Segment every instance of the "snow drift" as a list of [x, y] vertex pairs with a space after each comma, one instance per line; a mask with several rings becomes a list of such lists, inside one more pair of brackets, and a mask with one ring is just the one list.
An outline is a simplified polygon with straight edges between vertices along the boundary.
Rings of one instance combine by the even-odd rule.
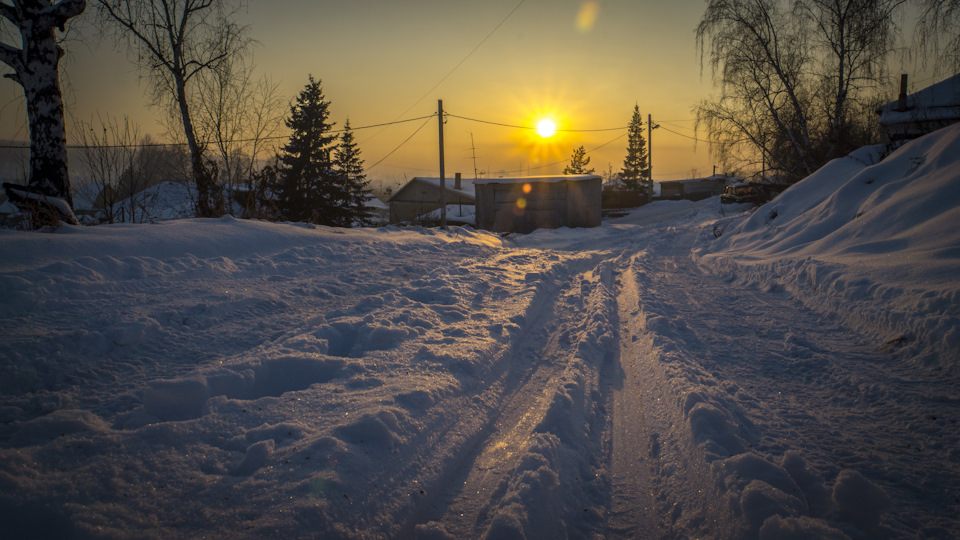
[[903, 145], [877, 163], [885, 147], [868, 147], [830, 163], [751, 214], [720, 221], [695, 252], [705, 266], [725, 273], [738, 281], [764, 287], [785, 287], [808, 305], [872, 335], [880, 347], [908, 348], [914, 361], [956, 373], [960, 368], [960, 226], [960, 123]]

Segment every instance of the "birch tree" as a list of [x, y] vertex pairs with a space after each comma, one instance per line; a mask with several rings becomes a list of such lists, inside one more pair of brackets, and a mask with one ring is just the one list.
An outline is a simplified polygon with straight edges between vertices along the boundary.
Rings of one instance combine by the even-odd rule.
[[230, 0], [97, 0], [101, 15], [115, 24], [122, 41], [130, 44], [135, 51], [137, 63], [154, 81], [154, 105], [170, 105], [189, 150], [192, 176], [197, 186], [197, 215], [210, 217], [223, 202], [215, 200], [216, 186], [213, 170], [207, 169], [204, 159], [206, 141], [200, 139], [192, 108], [197, 101], [194, 95], [200, 74], [214, 70], [244, 54], [250, 42], [246, 35], [246, 29], [237, 25], [233, 20], [235, 8]]
[[915, 0], [922, 11], [916, 29], [916, 39], [919, 50], [925, 61], [929, 57], [934, 59], [934, 68], [936, 72], [944, 72], [948, 74], [960, 73], [960, 0]]
[[25, 95], [30, 137], [30, 159], [28, 185], [45, 195], [65, 199], [72, 207], [72, 199], [68, 174], [63, 100], [59, 82], [59, 61], [65, 52], [58, 42], [57, 31], [64, 32], [68, 21], [82, 13], [86, 7], [86, 0], [62, 0], [55, 3], [49, 0], [14, 0], [10, 3], [0, 1], [0, 24], [11, 24], [19, 32], [19, 44], [0, 41], [0, 60], [13, 71], [3, 75], [21, 86]]
[[875, 120], [872, 110], [873, 100], [885, 80], [886, 60], [898, 31], [894, 16], [904, 0], [711, 0], [695, 32], [702, 57], [708, 57], [718, 89], [718, 96], [701, 102], [697, 109], [698, 126], [707, 129], [714, 149], [722, 160], [744, 162], [795, 179], [808, 175], [824, 163], [870, 141], [863, 138]]

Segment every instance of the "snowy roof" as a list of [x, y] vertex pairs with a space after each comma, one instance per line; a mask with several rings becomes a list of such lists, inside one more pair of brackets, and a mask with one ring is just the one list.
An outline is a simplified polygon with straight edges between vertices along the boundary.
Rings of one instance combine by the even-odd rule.
[[907, 106], [905, 111], [899, 110], [899, 100], [891, 101], [877, 110], [880, 115], [879, 124], [887, 126], [897, 124], [924, 122], [953, 122], [960, 121], [960, 73], [907, 96]]
[[[444, 181], [446, 190], [471, 199], [475, 198], [474, 179], [466, 178], [461, 178], [461, 189], [455, 189], [455, 177], [445, 177]], [[388, 203], [392, 201], [396, 198], [410, 186], [415, 183], [423, 183], [432, 185], [438, 187], [440, 186], [440, 177], [414, 177], [400, 188], [388, 199]]]
[[498, 178], [486, 178], [474, 180], [474, 184], [480, 185], [493, 184], [541, 183], [555, 183], [567, 181], [579, 181], [600, 180], [601, 176], [590, 174], [582, 175], [567, 175], [545, 176], [512, 177]]
[[385, 210], [389, 208], [387, 205], [376, 196], [372, 194], [368, 194], [364, 205], [366, 208], [373, 209]]

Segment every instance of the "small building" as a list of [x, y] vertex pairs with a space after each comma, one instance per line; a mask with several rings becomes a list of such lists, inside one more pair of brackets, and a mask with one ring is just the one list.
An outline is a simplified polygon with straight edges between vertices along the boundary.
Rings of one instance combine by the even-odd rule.
[[960, 73], [930, 86], [910, 95], [906, 95], [906, 75], [902, 76], [899, 99], [882, 106], [876, 111], [879, 116], [880, 129], [886, 140], [895, 141], [916, 138], [960, 121]]
[[389, 206], [372, 193], [368, 193], [364, 205], [368, 220], [375, 225], [381, 225], [389, 223]]
[[697, 201], [714, 196], [721, 195], [728, 184], [741, 180], [721, 175], [715, 175], [705, 178], [700, 178], [664, 181], [660, 181], [660, 199], [677, 200], [684, 199]]
[[[388, 200], [390, 223], [415, 222], [421, 217], [429, 214], [441, 207], [440, 194], [440, 178], [415, 177], [398, 189]], [[445, 180], [446, 205], [466, 205], [473, 206], [475, 202], [474, 179], [463, 179], [456, 176]]]
[[476, 228], [499, 232], [511, 232], [528, 233], [540, 228], [579, 227], [595, 227], [601, 224], [602, 188], [602, 178], [596, 175], [565, 175], [561, 176], [545, 176], [479, 179], [474, 181], [476, 192]]

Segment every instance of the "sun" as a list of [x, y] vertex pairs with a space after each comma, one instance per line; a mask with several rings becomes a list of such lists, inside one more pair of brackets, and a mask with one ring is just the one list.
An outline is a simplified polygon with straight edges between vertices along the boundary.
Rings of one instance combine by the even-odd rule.
[[544, 119], [539, 121], [536, 128], [537, 132], [540, 136], [544, 138], [548, 138], [552, 136], [556, 133], [556, 124], [553, 120], [549, 119]]

